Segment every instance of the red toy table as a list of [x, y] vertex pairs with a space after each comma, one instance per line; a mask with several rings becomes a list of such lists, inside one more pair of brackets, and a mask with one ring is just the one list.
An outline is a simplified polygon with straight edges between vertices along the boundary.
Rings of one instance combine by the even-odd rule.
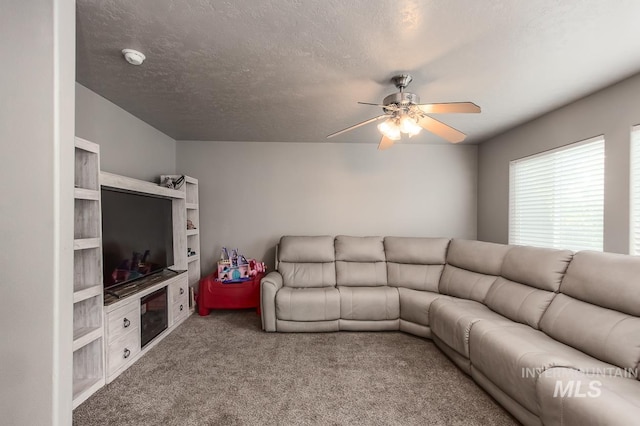
[[260, 291], [260, 281], [264, 276], [264, 274], [259, 274], [252, 279], [248, 281], [237, 283], [228, 283], [226, 284], [216, 280], [217, 276], [217, 272], [201, 279], [199, 283], [198, 304], [199, 315], [204, 316], [208, 315], [211, 309], [236, 309], [257, 308], [257, 312], [260, 313], [260, 303], [259, 299]]

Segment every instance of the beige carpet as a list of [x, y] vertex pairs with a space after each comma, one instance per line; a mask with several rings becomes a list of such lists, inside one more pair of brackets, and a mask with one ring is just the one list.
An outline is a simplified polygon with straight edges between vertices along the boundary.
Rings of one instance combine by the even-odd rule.
[[194, 315], [113, 382], [99, 391], [74, 411], [74, 425], [303, 425], [307, 424], [356, 425], [510, 425], [518, 423], [441, 353], [432, 342], [399, 332], [370, 333], [282, 334], [261, 332], [259, 318], [253, 311], [214, 311], [207, 318]]

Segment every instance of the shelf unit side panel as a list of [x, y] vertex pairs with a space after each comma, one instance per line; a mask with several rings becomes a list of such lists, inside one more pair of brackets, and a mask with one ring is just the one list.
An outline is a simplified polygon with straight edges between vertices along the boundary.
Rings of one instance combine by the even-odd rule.
[[73, 407], [75, 408], [105, 383], [104, 337], [102, 279], [101, 205], [100, 190], [100, 157], [98, 145], [76, 137], [75, 159], [74, 242], [74, 294], [73, 317], [74, 342], [73, 361]]

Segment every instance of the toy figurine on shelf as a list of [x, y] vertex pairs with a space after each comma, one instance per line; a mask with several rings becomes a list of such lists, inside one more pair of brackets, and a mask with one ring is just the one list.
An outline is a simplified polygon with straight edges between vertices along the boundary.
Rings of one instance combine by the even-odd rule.
[[161, 184], [163, 186], [170, 189], [180, 189], [182, 186], [185, 180], [185, 176], [183, 175], [181, 176], [175, 177], [169, 176], [165, 177]]
[[187, 230], [190, 230], [197, 229], [191, 220], [188, 219], [186, 222], [187, 224]]
[[263, 273], [266, 271], [266, 267], [264, 263], [265, 262], [259, 262], [252, 258], [249, 262], [249, 268], [250, 272], [249, 273], [251, 277], [258, 275], [258, 273]]
[[233, 249], [231, 255], [231, 266], [233, 267], [237, 267], [238, 265], [238, 249]]
[[220, 260], [221, 261], [229, 261], [229, 255], [228, 251], [226, 247], [222, 247], [221, 255]]

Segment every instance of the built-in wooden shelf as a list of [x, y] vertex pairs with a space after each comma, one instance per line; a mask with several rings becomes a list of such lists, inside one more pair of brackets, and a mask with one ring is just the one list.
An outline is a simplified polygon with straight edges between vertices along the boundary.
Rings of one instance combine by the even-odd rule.
[[198, 204], [196, 203], [186, 203], [186, 209], [189, 210], [197, 210], [198, 208]]
[[79, 400], [84, 400], [87, 398], [103, 386], [104, 386], [104, 378], [86, 378], [84, 379], [78, 379], [74, 380], [73, 387], [73, 397], [74, 401]]
[[197, 255], [188, 256], [187, 259], [188, 263], [191, 263], [197, 260], [199, 260], [200, 257], [199, 254], [195, 254]]
[[99, 238], [86, 238], [82, 239], [75, 239], [74, 242], [74, 250], [82, 250], [95, 248], [99, 248], [101, 245], [101, 239]]
[[186, 231], [186, 235], [189, 236], [197, 235], [199, 234], [199, 230], [197, 229], [189, 229]]
[[74, 331], [73, 350], [75, 351], [94, 341], [103, 336], [102, 326], [101, 325], [97, 327], [86, 327], [80, 328]]
[[73, 299], [73, 303], [77, 303], [85, 300], [99, 295], [103, 293], [103, 288], [102, 284], [93, 286], [74, 292]]
[[74, 198], [77, 199], [88, 200], [99, 201], [100, 199], [100, 192], [96, 190], [94, 190], [83, 188], [75, 188], [74, 191]]
[[99, 145], [96, 144], [79, 137], [75, 137], [75, 147], [81, 150], [90, 152], [95, 154], [99, 154]]
[[151, 182], [147, 182], [106, 172], [100, 172], [100, 182], [101, 186], [112, 188], [124, 191], [141, 193], [147, 195], [165, 197], [177, 199], [184, 199], [187, 195], [182, 191], [181, 191], [160, 186]]

